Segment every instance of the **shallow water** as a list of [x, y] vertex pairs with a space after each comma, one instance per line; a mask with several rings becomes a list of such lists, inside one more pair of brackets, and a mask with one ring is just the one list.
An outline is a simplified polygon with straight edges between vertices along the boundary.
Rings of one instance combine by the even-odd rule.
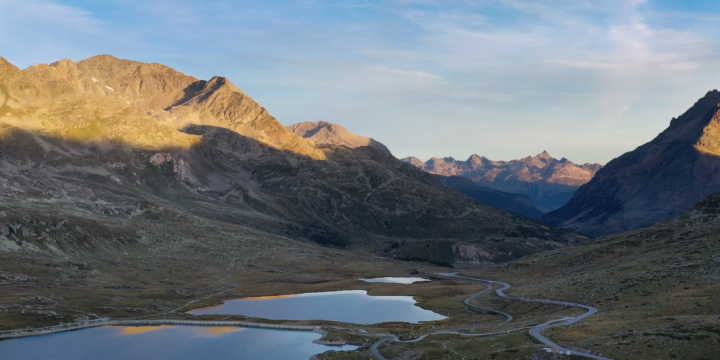
[[426, 279], [418, 277], [379, 277], [381, 278], [359, 279], [362, 281], [374, 283], [390, 283], [407, 284], [411, 284], [417, 282], [426, 282], [431, 280]]
[[250, 298], [244, 298], [227, 301], [222, 305], [195, 310], [188, 312], [195, 315], [211, 314], [232, 315], [242, 315], [256, 318], [294, 320], [325, 320], [361, 324], [374, 324], [384, 322], [400, 322], [417, 323], [421, 321], [430, 321], [446, 319], [446, 317], [428, 310], [423, 309], [415, 305], [416, 301], [411, 296], [370, 296], [363, 290], [339, 291]]
[[311, 343], [322, 336], [317, 333], [234, 327], [157, 326], [147, 327], [128, 327], [108, 326], [23, 338], [0, 341], [0, 358], [4, 360], [41, 360], [45, 359], [62, 360], [89, 359], [117, 360], [174, 359], [211, 359], [215, 360], [232, 359], [307, 359], [313, 355], [330, 350], [355, 350], [357, 346], [332, 347]]

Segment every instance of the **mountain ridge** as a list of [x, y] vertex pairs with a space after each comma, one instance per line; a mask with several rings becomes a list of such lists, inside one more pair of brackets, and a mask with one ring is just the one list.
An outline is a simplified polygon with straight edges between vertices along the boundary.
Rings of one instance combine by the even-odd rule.
[[537, 155], [509, 161], [494, 161], [476, 154], [471, 155], [466, 161], [460, 161], [451, 157], [441, 158], [432, 158], [423, 163], [420, 159], [409, 157], [400, 160], [412, 164], [428, 172], [439, 175], [448, 176], [456, 175], [470, 178], [479, 185], [506, 192], [523, 194], [529, 196], [537, 208], [545, 212], [558, 208], [566, 203], [579, 186], [589, 181], [603, 165], [597, 164], [586, 164], [578, 165], [565, 158], [558, 160], [552, 157], [546, 150]]
[[[66, 59], [49, 64], [32, 65], [19, 73], [10, 70], [16, 76], [8, 77], [9, 82], [21, 81], [20, 86], [28, 89], [33, 93], [21, 100], [32, 102], [52, 102], [60, 94], [71, 99], [88, 95], [94, 95], [125, 104], [136, 110], [149, 112], [161, 123], [171, 128], [182, 128], [190, 124], [222, 126], [264, 143], [313, 157], [323, 158], [323, 153], [287, 130], [260, 105], [225, 78], [217, 76], [206, 82], [178, 72], [165, 65], [118, 59], [109, 55], [100, 55], [76, 62]], [[74, 90], [79, 92], [71, 95]]]
[[681, 214], [711, 194], [720, 190], [720, 156], [716, 155], [720, 141], [720, 113], [718, 109], [720, 101], [720, 92], [714, 89], [701, 98], [681, 116], [672, 119], [668, 127], [651, 141], [614, 159], [598, 172], [592, 180], [578, 190], [575, 195], [565, 206], [543, 216], [543, 220], [556, 226], [569, 227], [594, 236], [608, 235], [650, 226], [655, 223]]
[[[181, 74], [163, 65], [134, 62], [105, 55], [76, 62], [64, 60], [48, 65], [36, 65], [23, 71], [4, 64], [0, 83], [7, 88], [7, 109], [0, 117], [0, 151], [14, 162], [3, 170], [9, 178], [30, 185], [36, 177], [81, 184], [103, 201], [127, 203], [142, 200], [178, 207], [196, 216], [251, 227], [276, 235], [333, 246], [361, 248], [381, 253], [391, 238], [404, 238], [420, 244], [437, 242], [449, 250], [443, 259], [435, 259], [436, 253], [424, 253], [425, 246], [408, 246], [396, 257], [453, 264], [452, 244], [471, 240], [479, 249], [488, 246], [490, 238], [502, 238], [522, 250], [492, 258], [502, 262], [524, 253], [546, 250], [550, 238], [554, 246], [564, 246], [585, 238], [477, 202], [443, 185], [437, 178], [400, 161], [375, 146], [355, 148], [318, 144], [290, 132], [262, 107], [222, 76], [205, 81]], [[53, 187], [42, 187], [13, 195], [12, 202], [38, 192], [68, 197]], [[487, 247], [489, 255], [496, 251]]]
[[363, 146], [373, 146], [391, 155], [390, 150], [383, 144], [373, 138], [357, 135], [349, 131], [341, 125], [322, 121], [316, 122], [303, 122], [284, 127], [289, 131], [303, 138], [312, 140], [317, 143], [324, 144], [344, 146], [351, 148], [355, 148]]
[[[539, 218], [542, 213], [533, 204], [530, 198], [524, 195], [505, 192], [477, 185], [469, 179], [457, 176], [444, 176], [435, 174], [444, 184], [451, 188], [458, 190], [473, 199], [500, 209], [523, 215], [534, 219]], [[342, 125], [321, 121], [317, 122], [302, 122], [285, 127], [297, 135], [320, 144], [344, 146], [353, 149], [365, 146], [375, 147], [392, 156], [389, 149], [379, 142], [371, 138], [357, 135], [345, 129]]]

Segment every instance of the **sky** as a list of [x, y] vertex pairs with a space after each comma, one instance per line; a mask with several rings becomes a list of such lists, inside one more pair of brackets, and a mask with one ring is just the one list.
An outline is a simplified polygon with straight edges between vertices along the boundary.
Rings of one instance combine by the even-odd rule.
[[341, 124], [354, 133], [369, 136], [387, 145], [396, 157], [415, 156], [421, 159], [450, 156], [462, 160], [475, 153], [496, 160], [511, 160], [547, 151], [556, 158], [565, 157], [577, 163], [593, 162], [604, 163], [652, 139], [707, 92], [720, 84], [720, 0], [450, 0], [245, 1], [133, 0], [0, 0], [0, 56], [21, 68], [66, 58], [78, 61], [101, 53], [144, 62], [161, 63], [203, 80], [223, 75], [264, 107], [284, 125], [305, 121], [326, 121]]

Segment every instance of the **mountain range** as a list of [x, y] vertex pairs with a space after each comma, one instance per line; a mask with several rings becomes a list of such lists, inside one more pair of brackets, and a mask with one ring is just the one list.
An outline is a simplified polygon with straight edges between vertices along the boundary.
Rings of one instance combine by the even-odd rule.
[[[493, 256], [489, 258], [502, 261], [555, 246], [582, 241], [583, 237], [477, 202], [446, 186], [434, 176], [402, 162], [377, 146], [350, 147], [315, 143], [289, 131], [257, 103], [222, 76], [204, 82], [163, 65], [142, 63], [104, 55], [77, 62], [63, 60], [47, 65], [35, 65], [22, 71], [0, 58], [0, 86], [3, 95], [0, 110], [0, 150], [5, 161], [0, 170], [12, 190], [5, 193], [5, 203], [30, 204], [37, 198], [56, 199], [71, 208], [80, 204], [77, 195], [132, 212], [139, 202], [147, 201], [159, 207], [171, 206], [198, 217], [250, 227], [275, 235], [337, 247], [347, 247], [382, 253], [397, 238], [406, 239], [405, 245], [388, 256], [450, 264], [454, 261], [453, 245], [465, 241]], [[499, 238], [515, 250], [510, 257], [491, 242]], [[426, 251], [425, 242], [438, 243], [445, 251]]]
[[507, 161], [492, 161], [483, 156], [472, 155], [465, 161], [457, 160], [451, 157], [439, 158], [433, 158], [423, 163], [420, 159], [413, 157], [404, 158], [400, 161], [410, 163], [430, 173], [445, 176], [461, 176], [469, 178], [479, 185], [501, 191], [526, 195], [530, 198], [535, 206], [542, 212], [548, 212], [556, 209], [567, 203], [580, 186], [590, 181], [602, 165], [598, 164], [588, 164], [578, 165], [565, 158], [558, 160], [549, 155], [546, 150], [538, 155], [517, 160]]
[[705, 198], [720, 190], [720, 92], [714, 90], [709, 92], [682, 115], [671, 120], [669, 127], [651, 141], [613, 160], [600, 170], [591, 181], [581, 187], [565, 206], [543, 216], [542, 219], [552, 225], [572, 228], [589, 235], [598, 236], [620, 233], [650, 226], [658, 222], [680, 215]]
[[[525, 195], [501, 191], [477, 185], [470, 180], [459, 176], [449, 176], [436, 175], [443, 183], [449, 187], [460, 191], [466, 195], [478, 201], [501, 209], [533, 218], [539, 218], [543, 213], [534, 206], [531, 199]], [[354, 134], [340, 125], [321, 121], [322, 122], [304, 122], [291, 125], [285, 128], [301, 137], [311, 140], [318, 144], [329, 145], [337, 145], [352, 148], [367, 146], [375, 147], [391, 155], [388, 148], [381, 143], [371, 138]]]

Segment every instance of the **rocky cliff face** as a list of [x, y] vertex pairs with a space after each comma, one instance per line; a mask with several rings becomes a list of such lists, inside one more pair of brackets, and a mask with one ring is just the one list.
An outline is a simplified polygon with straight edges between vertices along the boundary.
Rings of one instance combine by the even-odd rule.
[[450, 157], [442, 158], [432, 158], [424, 163], [419, 159], [412, 157], [401, 159], [431, 173], [446, 176], [456, 175], [470, 178], [479, 185], [502, 191], [527, 195], [539, 210], [546, 212], [556, 209], [568, 202], [579, 186], [587, 183], [602, 166], [598, 164], [590, 164], [578, 165], [564, 158], [557, 160], [544, 151], [536, 156], [510, 161], [493, 161], [477, 155], [473, 155], [465, 161], [460, 161]]
[[572, 228], [585, 233], [597, 236], [618, 233], [649, 226], [657, 222], [679, 215], [707, 196], [720, 190], [720, 155], [718, 151], [720, 140], [720, 93], [716, 90], [709, 92], [684, 114], [672, 120], [669, 127], [650, 142], [611, 161], [587, 184], [580, 188], [568, 204], [557, 210], [545, 215], [543, 219], [551, 224]]
[[[203, 81], [177, 72], [165, 66], [122, 60], [107, 55], [76, 62], [65, 60], [48, 65], [37, 65], [22, 71], [0, 58], [0, 100], [0, 141], [2, 185], [9, 190], [0, 194], [1, 206], [27, 207], [31, 212], [36, 201], [61, 203], [64, 210], [84, 217], [87, 201], [132, 214], [136, 203], [145, 201], [159, 208], [176, 208], [203, 219], [252, 227], [267, 233], [328, 245], [382, 252], [390, 238], [404, 238], [407, 244], [422, 244], [440, 239], [451, 245], [470, 239], [477, 247], [500, 238], [532, 253], [546, 249], [549, 238], [556, 247], [584, 240], [574, 233], [558, 230], [474, 201], [450, 189], [433, 176], [401, 162], [374, 145], [355, 148], [314, 143], [287, 130], [261, 106], [223, 77]], [[428, 260], [411, 251], [403, 259]], [[533, 230], [517, 232], [518, 228]]]
[[320, 144], [328, 144], [332, 145], [345, 146], [349, 148], [356, 148], [364, 146], [370, 146], [375, 147], [391, 155], [390, 150], [383, 144], [371, 138], [354, 134], [340, 125], [321, 121], [319, 122], [303, 122], [291, 125], [286, 127], [287, 130], [303, 138], [308, 139]]

